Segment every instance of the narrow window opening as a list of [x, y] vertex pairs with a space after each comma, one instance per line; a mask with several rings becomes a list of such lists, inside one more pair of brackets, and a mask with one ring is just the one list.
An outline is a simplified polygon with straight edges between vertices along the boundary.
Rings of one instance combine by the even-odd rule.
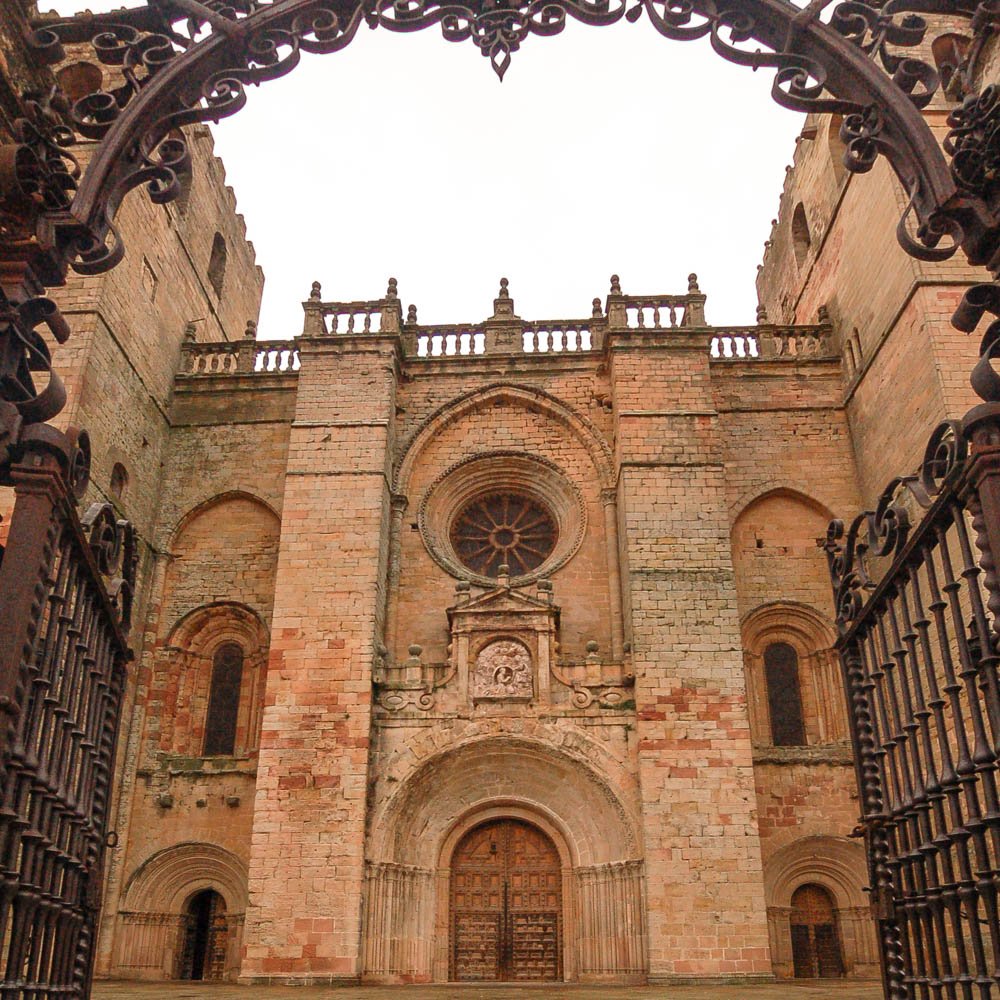
[[213, 242], [208, 272], [209, 281], [217, 296], [221, 296], [225, 277], [227, 261], [227, 249], [225, 240], [220, 233], [216, 233]]
[[221, 645], [214, 654], [208, 710], [206, 720], [203, 752], [204, 756], [230, 755], [234, 753], [238, 710], [243, 671], [244, 653], [239, 645], [230, 642]]
[[831, 159], [831, 163], [838, 186], [843, 182], [848, 173], [844, 158], [847, 148], [841, 136], [841, 127], [843, 123], [843, 116], [834, 114], [831, 118], [828, 130], [828, 147]]
[[121, 463], [115, 463], [113, 467], [110, 479], [110, 491], [112, 496], [119, 502], [123, 501], [127, 491], [129, 479], [127, 471]]
[[778, 746], [805, 746], [805, 740], [798, 665], [798, 656], [794, 648], [787, 643], [779, 642], [768, 645], [764, 652], [764, 663], [773, 745]]
[[794, 252], [797, 264], [802, 267], [810, 250], [811, 242], [808, 224], [804, 208], [801, 202], [796, 205], [793, 213], [791, 230]]

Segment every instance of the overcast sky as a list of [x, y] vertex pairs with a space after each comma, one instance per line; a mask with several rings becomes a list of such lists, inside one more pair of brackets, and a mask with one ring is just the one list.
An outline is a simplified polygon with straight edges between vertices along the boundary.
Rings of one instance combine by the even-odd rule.
[[[731, 65], [712, 53], [706, 40], [685, 44], [664, 39], [643, 19], [599, 29], [571, 22], [562, 36], [527, 38], [501, 83], [472, 42], [447, 43], [436, 26], [410, 35], [363, 28], [345, 51], [325, 56], [307, 56], [290, 75], [251, 91], [246, 109], [215, 127], [217, 145], [267, 278], [260, 335], [269, 338], [293, 337], [301, 328], [301, 304], [313, 280], [321, 280], [325, 300], [378, 298], [390, 274], [398, 279], [403, 305], [417, 304], [421, 323], [475, 321], [489, 315], [500, 276], [508, 277], [518, 314], [527, 319], [586, 318], [592, 298], [607, 294], [609, 274], [620, 273], [625, 293], [684, 292], [689, 271], [698, 273], [712, 323], [753, 323], [755, 310], [754, 279], [802, 117], [771, 102], [771, 73]], [[41, 9], [108, 11], [123, 3], [40, 0]]]

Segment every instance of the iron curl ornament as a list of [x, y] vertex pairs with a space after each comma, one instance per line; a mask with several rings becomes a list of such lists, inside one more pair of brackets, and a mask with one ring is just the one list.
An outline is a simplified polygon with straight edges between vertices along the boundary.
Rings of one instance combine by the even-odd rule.
[[905, 554], [913, 523], [913, 513], [928, 511], [965, 470], [969, 456], [969, 444], [960, 421], [948, 420], [938, 425], [928, 440], [920, 467], [914, 474], [893, 478], [882, 491], [874, 509], [861, 512], [848, 525], [841, 519], [833, 519], [821, 544], [827, 556], [838, 626], [843, 634], [861, 617], [870, 594], [887, 574], [878, 573], [873, 566], [874, 558], [894, 562]]
[[[65, 45], [88, 45], [96, 61], [109, 68], [106, 88], [69, 102], [61, 92], [26, 96], [13, 141], [0, 149], [0, 254], [20, 254], [20, 277], [2, 285], [10, 317], [0, 333], [0, 401], [13, 402], [8, 386], [25, 382], [13, 373], [46, 366], [21, 312], [44, 310], [44, 289], [63, 282], [69, 269], [92, 276], [117, 266], [126, 251], [115, 217], [126, 195], [142, 186], [153, 203], [166, 204], [179, 197], [192, 164], [185, 127], [224, 119], [246, 107], [248, 90], [289, 73], [305, 54], [333, 53], [349, 45], [362, 25], [405, 33], [437, 25], [447, 41], [472, 41], [501, 79], [527, 38], [561, 33], [570, 19], [596, 27], [645, 18], [665, 38], [680, 41], [706, 40], [713, 51], [732, 63], [773, 72], [772, 96], [792, 111], [841, 114], [846, 169], [864, 174], [884, 155], [908, 194], [908, 207], [897, 229], [900, 243], [911, 256], [933, 260], [948, 257], [961, 247], [972, 262], [1000, 265], [1000, 207], [991, 187], [995, 140], [996, 102], [987, 96], [956, 111], [950, 165], [920, 113], [939, 87], [937, 70], [919, 55], [926, 42], [928, 13], [964, 18], [981, 35], [1000, 22], [992, 5], [959, 0], [814, 0], [801, 8], [788, 0], [329, 0], [151, 0], [145, 6], [106, 14], [37, 21], [30, 42], [40, 62], [54, 66], [65, 57]], [[85, 171], [79, 170], [70, 148], [77, 135], [96, 143]], [[16, 452], [16, 430], [5, 428], [8, 455]], [[21, 423], [50, 417], [30, 410]]]

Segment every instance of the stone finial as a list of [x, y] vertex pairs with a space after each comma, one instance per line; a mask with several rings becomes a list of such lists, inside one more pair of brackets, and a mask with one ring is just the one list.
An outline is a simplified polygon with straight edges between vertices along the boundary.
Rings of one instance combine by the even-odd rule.
[[408, 307], [406, 322], [408, 324], [417, 324], [418, 320], [417, 315], [417, 306], [411, 303]]
[[188, 322], [185, 327], [183, 337], [184, 343], [193, 343], [196, 339], [197, 328], [195, 322]]
[[696, 293], [700, 292], [698, 281], [698, 277], [696, 273], [690, 273], [688, 276], [688, 293]]
[[246, 327], [243, 335], [246, 340], [257, 340], [257, 323], [253, 320], [247, 320]]
[[398, 297], [398, 283], [396, 278], [389, 277], [385, 298], [389, 300], [396, 300]]
[[615, 295], [621, 295], [622, 292], [619, 275], [612, 273], [610, 281], [611, 285], [610, 290], [610, 294]]
[[766, 307], [762, 304], [758, 304], [756, 311], [756, 321], [758, 325], [766, 324], [768, 323], [768, 319]]
[[[500, 279], [500, 287], [497, 297], [493, 300], [494, 310], [492, 319], [497, 320], [511, 321], [517, 319], [514, 312], [514, 302], [509, 291], [509, 281], [505, 277]], [[505, 331], [506, 335], [511, 333], [509, 325]], [[518, 350], [521, 340], [518, 336]], [[491, 345], [487, 344], [488, 353]]]
[[497, 582], [499, 587], [509, 587], [510, 583], [510, 567], [506, 564], [501, 564], [498, 568]]
[[586, 654], [586, 661], [589, 663], [600, 663], [600, 657], [598, 653], [599, 645], [596, 641], [590, 640], [585, 644]]
[[408, 652], [410, 657], [417, 658], [421, 657], [422, 651], [422, 646], [418, 644], [412, 644], [408, 646]]
[[538, 598], [551, 604], [553, 597], [553, 585], [551, 581], [543, 579], [538, 581], [537, 586]]
[[594, 298], [592, 301], [592, 318], [599, 318], [603, 316], [602, 306], [600, 298]]
[[818, 323], [823, 324], [830, 324], [830, 317], [827, 305], [823, 304], [818, 307], [817, 316]]
[[461, 604], [467, 603], [471, 598], [471, 583], [467, 580], [461, 580], [455, 585], [456, 603]]
[[322, 287], [320, 281], [313, 281], [312, 284], [309, 299], [313, 301], [320, 301], [322, 297], [321, 292]]

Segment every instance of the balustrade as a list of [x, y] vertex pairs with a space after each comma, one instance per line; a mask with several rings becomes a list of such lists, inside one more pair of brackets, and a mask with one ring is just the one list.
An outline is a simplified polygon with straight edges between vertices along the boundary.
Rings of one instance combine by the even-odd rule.
[[382, 313], [384, 302], [376, 301], [324, 304], [322, 309], [325, 333], [338, 335], [370, 334], [382, 332]]
[[547, 353], [587, 351], [592, 349], [593, 341], [590, 324], [586, 322], [574, 321], [540, 322], [528, 324], [523, 333], [523, 352], [528, 353]]
[[835, 356], [831, 349], [829, 327], [820, 325], [810, 326], [776, 326], [768, 325], [719, 329], [711, 338], [710, 355], [713, 360], [745, 361], [758, 359], [791, 358], [829, 358]]
[[691, 322], [692, 317], [688, 315], [690, 296], [655, 296], [647, 297], [627, 296], [625, 302], [626, 324], [629, 328], [653, 330], [695, 325]]
[[436, 358], [446, 356], [458, 356], [481, 355], [485, 353], [485, 334], [482, 329], [471, 327], [441, 327], [416, 334], [417, 358]]
[[188, 342], [183, 345], [180, 375], [245, 375], [258, 373], [288, 373], [298, 371], [300, 364], [299, 353], [294, 341], [197, 343]]

